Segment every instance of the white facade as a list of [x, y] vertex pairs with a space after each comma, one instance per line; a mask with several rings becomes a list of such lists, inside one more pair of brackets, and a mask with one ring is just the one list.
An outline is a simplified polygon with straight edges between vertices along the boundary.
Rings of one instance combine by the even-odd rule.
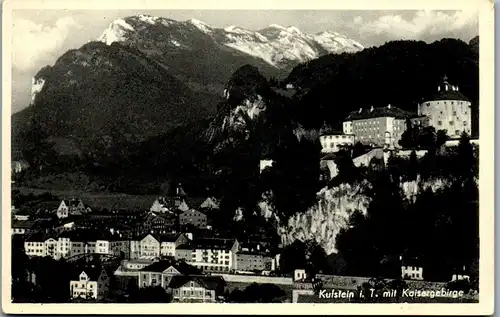
[[265, 168], [270, 167], [272, 167], [273, 163], [273, 160], [260, 160], [260, 172], [262, 172]]
[[79, 298], [88, 299], [100, 299], [106, 296], [109, 290], [109, 279], [106, 272], [102, 270], [99, 276], [96, 280], [91, 280], [84, 270], [79, 276], [79, 280], [75, 281], [70, 281], [70, 294], [73, 299]]
[[347, 135], [353, 134], [353, 130], [352, 121], [344, 121], [343, 124], [343, 133]]
[[160, 255], [160, 242], [153, 237], [153, 236], [149, 234], [144, 238], [140, 241], [140, 256], [150, 256], [159, 257]]
[[322, 153], [333, 153], [339, 151], [342, 146], [353, 146], [355, 142], [355, 136], [351, 134], [350, 135], [344, 134], [331, 134], [327, 135], [323, 135], [319, 137], [322, 148]]
[[236, 252], [238, 251], [239, 245], [238, 241], [235, 240], [234, 244], [230, 249], [226, 249], [214, 247], [198, 248], [193, 249], [191, 253], [191, 258], [186, 259], [189, 264], [198, 268], [201, 270], [208, 271], [228, 272], [235, 269], [237, 265]]
[[307, 277], [306, 273], [304, 269], [296, 269], [294, 272], [294, 281], [298, 281], [306, 279]]
[[69, 208], [66, 204], [64, 200], [62, 200], [57, 210], [57, 217], [60, 218], [67, 218], [69, 215]]
[[418, 266], [404, 266], [404, 264], [401, 268], [402, 278], [405, 279], [423, 280], [423, 268]]
[[160, 249], [160, 255], [163, 256], [175, 256], [175, 252], [176, 244], [175, 242], [161, 242]]

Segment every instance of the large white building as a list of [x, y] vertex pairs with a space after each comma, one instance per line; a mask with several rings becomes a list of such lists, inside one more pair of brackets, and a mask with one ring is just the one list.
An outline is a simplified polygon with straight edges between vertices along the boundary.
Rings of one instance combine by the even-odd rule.
[[349, 114], [343, 123], [343, 133], [346, 135], [354, 135], [355, 140], [367, 145], [380, 146], [399, 147], [398, 143], [403, 133], [406, 129], [406, 120], [415, 116], [410, 113], [388, 104], [386, 107], [381, 107], [365, 109], [361, 108], [357, 111], [354, 111]]
[[332, 132], [326, 132], [321, 134], [319, 138], [322, 148], [322, 153], [334, 153], [339, 151], [342, 147], [353, 146], [355, 142], [355, 136], [352, 134], [347, 134], [339, 132], [338, 133]]
[[204, 271], [223, 272], [228, 272], [236, 269], [237, 263], [236, 254], [239, 249], [239, 242], [235, 239], [207, 238], [196, 240], [188, 246], [184, 245], [176, 250], [176, 258], [183, 259], [190, 264]]
[[450, 84], [446, 76], [444, 76], [440, 85], [438, 85], [436, 93], [426, 98], [418, 107], [418, 115], [429, 117], [429, 124], [437, 130], [447, 130], [447, 135], [451, 138], [459, 138], [464, 131], [471, 136], [471, 102], [459, 91], [459, 87]]

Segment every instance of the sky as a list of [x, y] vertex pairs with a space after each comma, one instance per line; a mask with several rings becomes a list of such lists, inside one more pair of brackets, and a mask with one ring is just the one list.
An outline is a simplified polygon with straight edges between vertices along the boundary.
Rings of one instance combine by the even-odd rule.
[[93, 10], [18, 10], [13, 12], [12, 47], [12, 113], [16, 112], [28, 106], [31, 98], [31, 79], [44, 66], [53, 64], [66, 50], [78, 48], [99, 36], [114, 19], [140, 14], [148, 14], [182, 21], [194, 18], [202, 21], [214, 27], [223, 27], [234, 25], [253, 30], [258, 30], [273, 24], [298, 27], [302, 32], [313, 33], [328, 30], [343, 34], [357, 41], [366, 47], [383, 45], [386, 41], [404, 39], [430, 42], [447, 37], [462, 39], [467, 42], [479, 33], [477, 11], [391, 11], [369, 10], [364, 11], [350, 10], [318, 10], [314, 11], [300, 10], [261, 11], [245, 10], [206, 10], [202, 11], [188, 10], [115, 10], [111, 11]]

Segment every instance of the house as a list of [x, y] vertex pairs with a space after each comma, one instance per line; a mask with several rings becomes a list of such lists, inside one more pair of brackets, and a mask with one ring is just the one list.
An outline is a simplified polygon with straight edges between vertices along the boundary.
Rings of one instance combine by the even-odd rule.
[[139, 244], [140, 252], [140, 256], [147, 256], [160, 257], [160, 243], [153, 235], [149, 234], [145, 236], [145, 237], [141, 239]]
[[30, 220], [29, 219], [30, 216], [29, 215], [25, 215], [15, 214], [14, 217], [15, 220], [24, 221]]
[[189, 241], [188, 237], [184, 234], [169, 234], [171, 235], [166, 235], [160, 236], [160, 256], [170, 256], [175, 257], [176, 251], [176, 247], [189, 242]]
[[102, 300], [108, 296], [110, 283], [108, 275], [104, 269], [99, 269], [94, 267], [90, 267], [81, 271], [75, 279], [70, 281], [70, 295], [72, 299], [87, 299]]
[[14, 235], [25, 235], [29, 234], [35, 229], [36, 225], [36, 221], [22, 220], [18, 220], [16, 221], [12, 221], [11, 228], [11, 234]]
[[244, 251], [240, 251], [235, 254], [236, 264], [235, 269], [239, 271], [262, 271], [266, 270], [268, 271], [272, 270], [273, 257], [267, 254], [259, 252]]
[[420, 262], [417, 258], [404, 259], [400, 256], [401, 266], [401, 275], [403, 279], [422, 280], [423, 280], [423, 268]]
[[303, 281], [307, 279], [307, 275], [305, 270], [303, 269], [296, 269], [294, 272], [294, 282], [297, 281]]
[[207, 216], [203, 213], [199, 211], [192, 209], [190, 210], [185, 211], [179, 215], [179, 222], [180, 226], [192, 225], [198, 228], [199, 228], [203, 229], [207, 227]]
[[167, 260], [161, 260], [141, 269], [139, 273], [138, 285], [140, 288], [160, 286], [166, 289], [168, 287], [173, 276], [182, 275], [200, 275], [203, 273], [201, 271], [183, 261], [177, 261], [169, 259]]
[[224, 293], [226, 284], [223, 278], [218, 276], [185, 276], [177, 275], [172, 277], [169, 286], [170, 290], [171, 289], [173, 301], [176, 302], [205, 303], [215, 303], [220, 296]]
[[25, 253], [27, 256], [31, 257], [35, 256], [42, 257], [47, 255], [46, 252], [47, 252], [45, 244], [46, 239], [43, 234], [39, 233], [35, 233], [26, 239], [24, 243]]
[[88, 207], [86, 207], [80, 199], [76, 200], [77, 199], [73, 199], [71, 200], [62, 200], [57, 209], [57, 217], [60, 218], [65, 218], [69, 216], [70, 215], [82, 215], [82, 214], [90, 212], [92, 210]]
[[154, 213], [164, 213], [168, 212], [168, 208], [166, 206], [164, 198], [160, 197], [156, 199], [155, 200], [150, 208], [150, 211]]
[[273, 160], [269, 159], [261, 159], [259, 164], [260, 172], [261, 173], [267, 168], [272, 166], [274, 162]]
[[168, 214], [158, 215], [154, 213], [150, 212], [146, 216], [141, 226], [142, 232], [145, 233], [163, 234], [175, 232], [176, 230], [176, 216]]
[[236, 258], [235, 254], [239, 251], [239, 242], [235, 239], [211, 238], [200, 238], [190, 243], [190, 256], [186, 253], [188, 247], [186, 245], [180, 246], [176, 249], [176, 257], [186, 259], [186, 262], [204, 271], [219, 272], [228, 272], [236, 269]]
[[29, 164], [27, 161], [23, 160], [19, 160], [17, 161], [12, 161], [11, 166], [12, 174], [15, 174], [20, 173], [25, 170], [29, 168]]

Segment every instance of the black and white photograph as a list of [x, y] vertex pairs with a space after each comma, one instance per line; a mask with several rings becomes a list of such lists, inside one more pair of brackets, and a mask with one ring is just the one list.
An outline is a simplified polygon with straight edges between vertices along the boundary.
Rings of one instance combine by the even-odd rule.
[[493, 313], [493, 159], [493, 65], [482, 64], [493, 59], [493, 20], [486, 1], [468, 1], [468, 6], [451, 9], [394, 9], [386, 6], [379, 9], [311, 7], [300, 10], [282, 3], [271, 10], [248, 7], [206, 9], [145, 6], [145, 1], [122, 7], [96, 7], [76, 1], [60, 2], [42, 9], [12, 7], [4, 24], [4, 67], [11, 73], [4, 77], [3, 141], [3, 239], [3, 311], [66, 313], [146, 313], [139, 306], [159, 312], [187, 313], [191, 307], [210, 307], [217, 312], [243, 310], [237, 304], [277, 304], [262, 310], [295, 313], [293, 303], [312, 304], [300, 312], [311, 315], [319, 305], [329, 315], [339, 306], [346, 315], [360, 304], [371, 304], [366, 313], [390, 303], [387, 313], [419, 312], [419, 304], [437, 304], [458, 314], [470, 311], [453, 304]]

